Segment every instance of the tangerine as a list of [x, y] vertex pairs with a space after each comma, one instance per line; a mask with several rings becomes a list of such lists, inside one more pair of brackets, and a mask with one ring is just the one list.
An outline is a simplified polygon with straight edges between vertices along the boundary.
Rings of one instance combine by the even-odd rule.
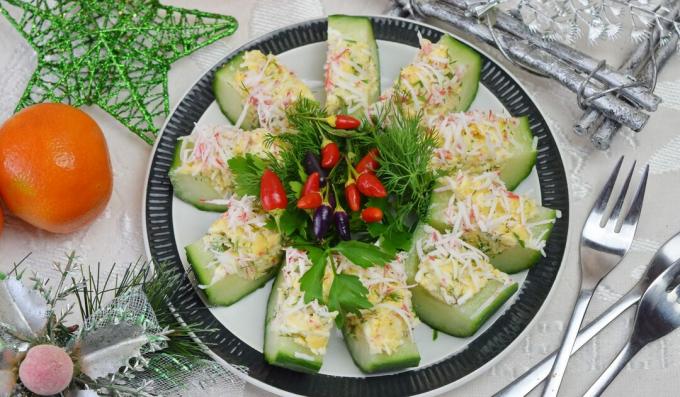
[[105, 208], [111, 196], [113, 181], [111, 164], [106, 141], [101, 129], [91, 117], [79, 109], [68, 105], [55, 103], [44, 103], [30, 106], [10, 117], [0, 128], [0, 195], [10, 212], [36, 227], [55, 233], [69, 233], [82, 227], [94, 220]]

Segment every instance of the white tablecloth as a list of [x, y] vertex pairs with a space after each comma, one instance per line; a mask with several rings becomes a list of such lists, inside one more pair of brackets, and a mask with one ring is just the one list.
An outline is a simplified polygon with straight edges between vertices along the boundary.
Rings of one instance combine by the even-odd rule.
[[[680, 56], [675, 56], [660, 75], [657, 91], [665, 100], [642, 133], [636, 136], [630, 133], [616, 139], [609, 154], [592, 150], [587, 141], [574, 135], [571, 126], [580, 113], [572, 94], [557, 84], [525, 73], [501, 60], [516, 74], [543, 109], [559, 144], [568, 174], [572, 206], [570, 227], [572, 234], [562, 274], [552, 299], [526, 337], [502, 360], [488, 371], [446, 396], [486, 396], [498, 390], [558, 346], [562, 329], [576, 295], [577, 255], [577, 235], [594, 196], [593, 187], [598, 187], [620, 153], [651, 164], [651, 175], [643, 215], [632, 251], [606, 281], [591, 305], [590, 318], [617, 299], [639, 278], [652, 254], [661, 243], [680, 229], [680, 219], [677, 208], [680, 184]], [[99, 108], [86, 108], [105, 131], [114, 165], [114, 193], [105, 213], [86, 229], [64, 237], [40, 232], [9, 215], [0, 242], [0, 271], [9, 269], [12, 262], [32, 251], [26, 267], [42, 275], [51, 275], [50, 263], [75, 249], [85, 263], [101, 262], [106, 268], [114, 262], [122, 264], [134, 261], [144, 255], [141, 212], [146, 169], [151, 148], [140, 141]], [[332, 13], [381, 14], [388, 1], [272, 0], [251, 1], [239, 0], [204, 1], [173, 0], [171, 4], [233, 15], [241, 22], [237, 33], [175, 63], [170, 72], [170, 102], [172, 107], [199, 76], [232, 49], [252, 38], [273, 29], [296, 21]], [[639, 353], [606, 392], [607, 396], [637, 395], [675, 395], [680, 387], [680, 333], [675, 333]], [[629, 331], [633, 313], [628, 311], [572, 359], [563, 389], [564, 396], [580, 396], [620, 348]], [[10, 115], [35, 65], [32, 51], [4, 19], [0, 17], [0, 122]], [[582, 42], [581, 48], [600, 57], [605, 56], [615, 66], [631, 45], [627, 40], [590, 47]], [[270, 395], [248, 385], [245, 394], [249, 397]], [[497, 52], [489, 50], [497, 59], [501, 59]]]

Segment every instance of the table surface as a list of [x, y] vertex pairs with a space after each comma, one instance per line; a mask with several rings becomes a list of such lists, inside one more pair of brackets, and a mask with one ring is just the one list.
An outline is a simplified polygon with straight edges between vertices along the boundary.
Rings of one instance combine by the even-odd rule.
[[[525, 337], [499, 362], [486, 372], [445, 396], [488, 396], [499, 389], [558, 347], [562, 330], [576, 296], [577, 286], [577, 235], [597, 189], [620, 153], [652, 166], [643, 213], [636, 239], [628, 256], [604, 282], [593, 301], [587, 318], [593, 318], [622, 295], [638, 280], [655, 250], [667, 239], [680, 230], [680, 218], [677, 214], [677, 198], [680, 191], [680, 134], [680, 56], [671, 60], [659, 77], [657, 92], [664, 100], [658, 111], [654, 113], [644, 131], [636, 135], [629, 131], [616, 138], [609, 153], [593, 150], [588, 141], [571, 133], [571, 126], [581, 113], [572, 94], [554, 82], [530, 75], [509, 64], [494, 50], [482, 45], [488, 52], [514, 72], [542, 108], [559, 145], [568, 175], [571, 202], [571, 235], [563, 270], [552, 299]], [[145, 177], [151, 148], [140, 141], [101, 109], [90, 107], [84, 109], [95, 118], [106, 134], [114, 169], [114, 192], [106, 211], [86, 229], [64, 236], [41, 232], [8, 215], [0, 244], [1, 259], [0, 271], [8, 270], [13, 262], [32, 252], [26, 263], [28, 269], [47, 277], [55, 276], [50, 264], [75, 249], [84, 263], [100, 262], [105, 267], [132, 262], [145, 255], [141, 215]], [[169, 4], [234, 15], [241, 25], [235, 34], [176, 62], [169, 73], [170, 102], [173, 107], [195, 80], [231, 50], [261, 34], [287, 24], [332, 13], [381, 14], [389, 1], [331, 0], [262, 0], [258, 1], [228, 0], [209, 2], [173, 0]], [[680, 388], [680, 333], [674, 333], [640, 352], [606, 391], [605, 396], [634, 395], [672, 395]], [[574, 356], [570, 364], [561, 396], [580, 396], [615, 355], [629, 332], [634, 312], [629, 310]], [[30, 48], [4, 19], [0, 20], [0, 122], [11, 114], [35, 66], [35, 58]], [[623, 39], [594, 46], [579, 42], [579, 48], [617, 65], [632, 44]], [[262, 397], [271, 395], [248, 384], [244, 396]]]

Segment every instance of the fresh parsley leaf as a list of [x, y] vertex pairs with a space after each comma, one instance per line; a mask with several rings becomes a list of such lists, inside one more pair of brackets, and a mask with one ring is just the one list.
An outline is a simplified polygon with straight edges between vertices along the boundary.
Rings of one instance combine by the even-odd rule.
[[235, 187], [234, 192], [240, 196], [250, 195], [251, 196], [259, 197], [260, 184], [260, 180], [266, 166], [266, 162], [262, 159], [251, 154], [247, 154], [244, 156], [239, 156], [231, 158], [227, 162], [229, 167], [234, 175]]
[[300, 280], [300, 288], [304, 295], [304, 299], [305, 303], [308, 303], [315, 299], [319, 302], [323, 302], [323, 278], [327, 262], [328, 255], [327, 251], [314, 247], [307, 248], [307, 254], [312, 263], [312, 267], [306, 271]]
[[433, 341], [437, 340], [439, 335], [438, 330], [434, 329], [433, 328], [432, 339]]
[[307, 220], [307, 216], [303, 211], [296, 209], [287, 209], [281, 216], [279, 220], [279, 226], [281, 233], [285, 236], [290, 236], [296, 231], [300, 229], [305, 227]]
[[332, 248], [330, 249], [343, 255], [353, 263], [364, 268], [366, 268], [377, 265], [378, 266], [382, 266], [395, 259], [395, 255], [386, 251], [375, 245], [350, 239], [349, 241], [342, 241]]
[[411, 247], [412, 233], [408, 231], [393, 229], [386, 233], [381, 241], [381, 247], [385, 250], [389, 252], [408, 251]]
[[342, 326], [345, 314], [350, 313], [359, 313], [359, 309], [367, 309], [373, 306], [367, 298], [368, 290], [361, 282], [357, 276], [342, 274], [336, 274], [333, 281], [329, 294], [328, 303], [328, 307], [330, 311], [339, 311], [339, 316], [336, 317], [336, 325]]
[[288, 183], [291, 190], [295, 195], [297, 197], [299, 197], [303, 187], [302, 183], [298, 181], [292, 181]]

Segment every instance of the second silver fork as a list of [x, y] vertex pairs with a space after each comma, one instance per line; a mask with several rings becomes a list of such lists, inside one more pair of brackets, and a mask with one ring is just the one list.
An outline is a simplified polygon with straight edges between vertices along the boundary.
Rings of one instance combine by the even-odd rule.
[[[563, 338], [562, 343], [543, 393], [544, 397], [549, 397], [557, 396], [571, 353], [577, 335], [593, 294], [599, 283], [621, 260], [631, 246], [635, 233], [640, 215], [643, 202], [648, 172], [644, 173], [629, 209], [623, 217], [621, 213], [635, 167], [635, 161], [629, 172], [609, 217], [605, 219], [605, 213], [623, 161], [623, 155], [617, 163], [613, 171], [594, 204], [582, 230], [580, 242], [581, 285], [579, 294]], [[606, 219], [606, 223], [602, 227], [602, 221]]]

